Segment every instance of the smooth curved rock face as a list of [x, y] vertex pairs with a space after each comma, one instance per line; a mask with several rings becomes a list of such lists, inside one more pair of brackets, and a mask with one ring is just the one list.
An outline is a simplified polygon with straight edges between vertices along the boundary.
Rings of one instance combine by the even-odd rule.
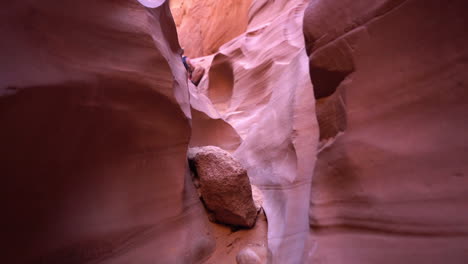
[[199, 92], [199, 89], [205, 87], [208, 80], [206, 74], [202, 79], [198, 87], [189, 83], [190, 99], [192, 114], [192, 133], [190, 141], [190, 147], [197, 147], [210, 145], [216, 146], [231, 152], [235, 151], [241, 143], [242, 139], [234, 128], [222, 118], [220, 114], [212, 104], [207, 95]]
[[261, 259], [255, 251], [250, 248], [245, 248], [240, 251], [236, 257], [236, 260], [237, 264], [261, 264], [266, 263], [266, 260], [262, 261]]
[[190, 136], [190, 109], [185, 71], [177, 53], [179, 47], [174, 23], [166, 3], [155, 9], [146, 9], [136, 1], [44, 0], [5, 3], [0, 15], [0, 58], [0, 124], [0, 170], [2, 177], [1, 206], [6, 214], [2, 219], [2, 261], [8, 263], [198, 263], [213, 251], [214, 243], [209, 231], [204, 210], [190, 181], [186, 158], [186, 152]]
[[[234, 152], [234, 156], [239, 159], [248, 172], [251, 182], [260, 188], [264, 196], [263, 206], [268, 219], [268, 246], [272, 254], [272, 263], [282, 263], [301, 264], [305, 261], [304, 257], [309, 231], [308, 213], [309, 207], [310, 187], [317, 147], [319, 134], [314, 107], [314, 95], [309, 76], [308, 60], [304, 47], [302, 24], [306, 1], [255, 1], [250, 9], [249, 23], [247, 32], [222, 46], [219, 52], [213, 55], [192, 60], [206, 68], [206, 74], [196, 89], [191, 90], [191, 103], [207, 115], [228, 123], [240, 138], [240, 144]], [[219, 141], [233, 142], [231, 135], [218, 134]], [[197, 126], [195, 118], [192, 123]]]
[[206, 147], [194, 148], [189, 149], [188, 156], [193, 163], [196, 170], [196, 174], [200, 185], [200, 193], [204, 203], [208, 210], [213, 213], [214, 219], [220, 223], [237, 226], [252, 227], [255, 223], [258, 211], [252, 196], [252, 191], [249, 178], [246, 171], [239, 162], [226, 151], [214, 146], [204, 146]]
[[181, 45], [185, 49], [185, 53], [190, 57], [199, 57], [209, 55], [218, 51], [219, 47], [246, 31], [248, 19], [248, 11], [252, 0], [225, 0], [221, 1], [213, 0], [171, 0], [170, 4], [174, 19], [177, 26]]
[[[179, 16], [181, 28], [187, 30], [182, 39], [188, 55], [215, 54], [195, 60], [206, 70], [197, 88], [189, 83], [178, 53], [179, 47], [175, 26], [165, 0], [140, 0], [153, 10], [144, 9], [137, 1], [44, 0], [5, 3], [0, 11], [1, 56], [0, 73], [0, 171], [3, 177], [1, 205], [7, 216], [2, 218], [3, 233], [2, 260], [6, 263], [200, 263], [207, 259], [215, 245], [202, 207], [190, 180], [186, 159], [186, 146], [216, 145], [233, 152], [247, 170], [253, 184], [258, 185], [264, 195], [264, 208], [268, 218], [268, 241], [272, 263], [447, 263], [464, 264], [468, 258], [468, 216], [465, 212], [468, 182], [466, 120], [468, 110], [467, 73], [466, 1], [406, 0], [371, 0], [253, 1], [247, 15], [248, 1], [205, 1], [200, 9], [190, 1], [171, 1], [180, 10], [191, 10]], [[217, 241], [228, 243], [211, 260], [222, 263], [235, 261], [235, 251], [247, 245], [244, 239], [253, 233], [231, 234], [223, 230], [224, 237]], [[240, 261], [258, 261], [259, 253], [247, 249], [239, 253]], [[192, 25], [213, 24], [209, 31], [199, 32]], [[254, 239], [260, 241], [266, 223], [264, 219]], [[311, 183], [317, 151], [320, 151], [311, 192]], [[305, 16], [303, 32], [303, 11], [309, 3]], [[190, 138], [191, 108], [193, 133]], [[313, 236], [309, 236], [309, 218]], [[219, 15], [228, 10], [228, 16]]]
[[[330, 138], [329, 147], [319, 154], [312, 187], [310, 219], [315, 245], [310, 250], [309, 263], [385, 264], [390, 263], [465, 263], [468, 258], [468, 212], [466, 208], [468, 193], [468, 142], [466, 138], [468, 106], [468, 49], [468, 37], [466, 33], [466, 1], [456, 0], [443, 3], [435, 0], [389, 1], [318, 1], [311, 1], [305, 15], [304, 29], [310, 60], [311, 77], [314, 82], [314, 67], [325, 71], [347, 73], [347, 76], [335, 75], [334, 80], [336, 87], [317, 100], [317, 108], [322, 144]], [[347, 127], [339, 125], [339, 120], [347, 120]], [[331, 146], [336, 134], [341, 134]], [[324, 88], [315, 83], [314, 89]]]
[[218, 54], [213, 57], [212, 65], [211, 63], [208, 79], [209, 77], [209, 84], [207, 96], [218, 112], [222, 114], [225, 113], [229, 106], [233, 93], [234, 79], [234, 75], [233, 68], [230, 61], [228, 57], [222, 54]]

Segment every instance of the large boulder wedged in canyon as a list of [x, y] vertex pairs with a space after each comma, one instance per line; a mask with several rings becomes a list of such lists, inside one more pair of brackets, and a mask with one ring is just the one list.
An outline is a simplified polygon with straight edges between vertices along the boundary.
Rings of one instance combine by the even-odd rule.
[[193, 164], [195, 174], [199, 184], [200, 195], [207, 209], [212, 213], [215, 220], [221, 223], [235, 226], [252, 227], [255, 223], [258, 211], [253, 199], [252, 190], [249, 178], [246, 171], [239, 162], [226, 151], [214, 146], [204, 146], [204, 147], [189, 148], [188, 156]]
[[199, 263], [215, 248], [203, 207], [191, 183], [186, 156], [190, 135], [190, 110], [186, 75], [178, 53], [179, 48], [175, 26], [166, 1], [149, 1], [155, 9], [147, 9], [136, 1], [44, 0], [5, 3], [1, 11], [0, 74], [0, 141], [1, 206], [6, 215], [2, 219], [2, 263]]
[[206, 98], [202, 103], [210, 105], [206, 109], [207, 115], [213, 114], [228, 123], [235, 131], [240, 138], [240, 144], [233, 153], [246, 169], [252, 183], [261, 189], [264, 199], [263, 207], [268, 219], [268, 247], [271, 252], [271, 263], [280, 263], [303, 264], [305, 259], [309, 229], [308, 216], [310, 189], [319, 134], [314, 107], [314, 94], [309, 75], [308, 60], [304, 47], [304, 41], [302, 28], [303, 14], [307, 1], [255, 1], [251, 8], [247, 32], [220, 47], [220, 51], [213, 55], [193, 60], [206, 68], [206, 73], [196, 90], [191, 91], [197, 96], [195, 103], [199, 104], [198, 98]]
[[314, 83], [314, 68], [333, 73], [331, 82], [314, 84], [314, 89], [326, 91], [318, 97], [317, 108], [322, 144], [330, 146], [319, 153], [312, 186], [310, 219], [315, 246], [310, 249], [312, 256], [307, 263], [385, 264], [390, 263], [465, 263], [468, 258], [468, 216], [466, 205], [468, 194], [467, 132], [468, 100], [468, 49], [466, 1], [458, 0], [442, 2], [437, 0], [369, 1], [316, 0], [311, 2], [305, 13], [304, 29], [311, 66], [311, 78]]

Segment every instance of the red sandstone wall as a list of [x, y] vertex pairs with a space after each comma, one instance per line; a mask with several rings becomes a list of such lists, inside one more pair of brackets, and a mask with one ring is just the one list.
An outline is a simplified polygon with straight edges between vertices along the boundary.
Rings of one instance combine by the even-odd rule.
[[195, 1], [193, 0], [172, 0], [170, 3], [172, 13], [179, 32], [179, 38], [182, 47], [184, 47], [186, 55], [190, 57], [199, 57], [209, 55], [217, 52], [220, 46], [246, 31], [248, 20], [248, 11], [252, 0]]
[[167, 3], [150, 10], [135, 1], [59, 1], [50, 0], [7, 3], [1, 16], [0, 73], [0, 147], [0, 171], [2, 178], [1, 202], [2, 212], [2, 263], [195, 263], [208, 255], [214, 246], [205, 224], [206, 218], [191, 184], [186, 178], [186, 151], [190, 136], [188, 93], [184, 68], [177, 53], [179, 48], [175, 27]]
[[[467, 99], [466, 4], [461, 0], [441, 2], [436, 0], [378, 1], [254, 1], [247, 14], [245, 1], [229, 14], [247, 16], [227, 34], [217, 26], [211, 38], [196, 36], [194, 43], [209, 42], [200, 46], [186, 40], [197, 55], [211, 53], [229, 39], [216, 54], [196, 60], [208, 72], [197, 87], [187, 84], [186, 74], [178, 55], [179, 46], [173, 20], [167, 2], [140, 0], [156, 9], [147, 9], [134, 1], [68, 1], [46, 0], [5, 4], [0, 14], [0, 58], [0, 170], [2, 177], [1, 205], [4, 210], [2, 256], [5, 263], [201, 263], [215, 248], [212, 230], [187, 174], [186, 151], [188, 145], [217, 144], [233, 152], [247, 169], [252, 180], [265, 194], [264, 208], [268, 219], [268, 245], [273, 263], [465, 263], [468, 258], [468, 216], [465, 212], [468, 181], [466, 127]], [[216, 253], [210, 261], [235, 261]], [[214, 25], [223, 21], [223, 16], [216, 12]], [[210, 24], [211, 18], [200, 16], [203, 23]], [[196, 24], [186, 12], [182, 17]], [[191, 7], [193, 15], [201, 13]]]
[[311, 1], [305, 15], [304, 29], [310, 61], [310, 72], [315, 91], [322, 146], [332, 142], [337, 134], [344, 131], [329, 148], [319, 153], [311, 193], [310, 222], [316, 244], [310, 263], [466, 263], [468, 256], [468, 212], [465, 205], [468, 195], [468, 142], [466, 138], [468, 103], [467, 80], [468, 60], [465, 10], [467, 6], [465, 1], [412, 1]]

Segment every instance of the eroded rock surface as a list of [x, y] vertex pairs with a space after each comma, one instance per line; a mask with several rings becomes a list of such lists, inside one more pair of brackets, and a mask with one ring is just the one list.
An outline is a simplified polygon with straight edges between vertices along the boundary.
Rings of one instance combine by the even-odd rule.
[[[0, 172], [2, 176], [1, 205], [8, 217], [2, 217], [3, 263], [231, 263], [264, 261], [263, 254], [250, 244], [259, 242], [273, 264], [338, 264], [443, 263], [464, 264], [468, 258], [468, 216], [466, 212], [468, 178], [466, 133], [468, 125], [466, 1], [408, 0], [303, 0], [206, 1], [176, 0], [171, 2], [189, 56], [213, 55], [193, 60], [200, 66], [200, 74], [195, 74], [197, 88], [189, 82], [180, 59], [178, 37], [166, 0], [140, 0], [152, 9], [146, 9], [135, 1], [46, 0], [5, 2], [1, 11], [0, 74]], [[187, 146], [217, 145], [232, 152], [264, 195], [265, 214], [253, 228], [232, 233], [228, 227], [206, 222], [206, 215], [190, 180], [186, 157]], [[249, 216], [257, 212], [255, 189], [243, 179], [241, 193], [250, 199], [241, 217], [230, 211], [226, 214], [250, 226]], [[220, 170], [244, 174], [234, 166]], [[222, 185], [237, 186], [240, 182], [223, 181]]]
[[179, 48], [175, 26], [166, 1], [142, 0], [154, 6], [149, 10], [136, 1], [90, 0], [44, 0], [3, 3], [0, 13], [0, 125], [0, 144], [1, 206], [5, 213], [1, 220], [2, 240], [1, 259], [3, 263], [168, 263], [199, 263], [213, 251], [215, 245], [203, 207], [190, 181], [186, 153], [191, 132], [187, 82], [185, 71], [178, 55]]
[[[268, 243], [272, 264], [303, 264], [305, 260], [309, 228], [308, 210], [309, 206], [310, 188], [318, 142], [319, 131], [316, 119], [314, 91], [309, 76], [308, 59], [305, 49], [302, 26], [304, 10], [308, 1], [254, 1], [249, 10], [249, 22], [246, 32], [220, 47], [219, 51], [213, 55], [192, 60], [206, 68], [206, 73], [196, 88], [190, 87], [192, 107], [204, 114], [203, 119], [193, 119], [193, 127], [197, 127], [197, 139], [192, 143], [198, 145], [201, 140], [208, 141], [207, 135], [214, 135], [211, 141], [219, 145], [224, 144], [232, 150], [234, 155], [248, 171], [251, 182], [259, 188], [264, 196], [263, 208], [268, 218]], [[201, 126], [199, 121], [206, 123], [206, 117], [214, 118], [210, 124], [216, 125], [214, 130]]]
[[[330, 145], [319, 154], [312, 187], [310, 207], [310, 220], [314, 242], [310, 250], [309, 263], [385, 264], [404, 263], [464, 264], [468, 258], [468, 216], [466, 205], [468, 194], [467, 132], [468, 96], [468, 49], [467, 22], [466, 18], [467, 2], [460, 0], [442, 2], [435, 0], [386, 1], [312, 0], [306, 10], [304, 28], [310, 60], [310, 72], [318, 100], [317, 109], [322, 143]], [[323, 79], [319, 70], [328, 75], [329, 79]], [[333, 144], [325, 143], [327, 139], [335, 140]]]
[[205, 75], [205, 70], [204, 68], [199, 66], [195, 64], [194, 67], [194, 71], [193, 69], [191, 80], [194, 85], [198, 85], [203, 77], [204, 73]]
[[221, 223], [238, 226], [251, 227], [255, 224], [258, 211], [253, 199], [251, 185], [246, 171], [237, 160], [226, 151], [214, 146], [204, 146], [206, 147], [193, 148], [189, 149], [188, 156], [195, 168], [197, 177], [199, 181], [199, 186], [201, 197], [208, 210], [213, 213], [214, 219]]
[[251, 185], [252, 191], [252, 195], [255, 207], [258, 209], [256, 210], [261, 210], [263, 203], [264, 198], [262, 193], [260, 189], [256, 186], [255, 185]]
[[237, 255], [244, 249], [249, 248], [256, 252], [255, 253], [262, 261], [266, 260], [268, 264], [268, 258], [271, 258], [271, 254], [268, 250], [267, 235], [266, 237], [267, 229], [267, 220], [263, 211], [259, 213], [256, 223], [253, 228], [247, 229], [244, 228], [238, 229], [234, 233], [232, 227], [216, 223], [210, 222], [213, 228], [213, 235], [216, 240], [216, 248], [214, 252], [203, 264], [217, 264], [222, 263], [231, 264], [235, 264]]
[[266, 259], [263, 259], [263, 262], [262, 260], [258, 254], [252, 248], [248, 247], [243, 249], [237, 254], [236, 259], [237, 264], [261, 264], [266, 263]]
[[170, 3], [175, 22], [178, 28], [179, 39], [188, 56], [193, 57], [197, 57], [204, 56], [215, 53], [221, 45], [243, 33], [246, 30], [248, 21], [248, 11], [252, 0], [226, 0], [222, 1], [214, 0], [171, 0]]

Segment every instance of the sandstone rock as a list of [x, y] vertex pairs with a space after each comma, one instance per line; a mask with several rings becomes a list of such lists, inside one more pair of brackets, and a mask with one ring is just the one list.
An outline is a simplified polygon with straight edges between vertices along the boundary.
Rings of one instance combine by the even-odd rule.
[[236, 257], [236, 260], [238, 264], [262, 264], [260, 257], [256, 254], [256, 252], [249, 248], [244, 248], [246, 249], [241, 250]]
[[2, 237], [1, 263], [156, 263], [198, 263], [213, 251], [214, 241], [207, 231], [209, 225], [202, 205], [188, 177], [186, 153], [191, 131], [189, 120], [190, 112], [186, 74], [178, 54], [177, 32], [166, 1], [143, 0], [156, 8], [146, 8], [137, 1], [89, 0], [44, 0], [2, 3], [0, 25], [0, 142], [1, 208], [8, 216], [1, 219]]
[[[242, 141], [241, 137], [237, 133], [233, 127], [229, 123], [225, 121], [217, 110], [212, 104], [209, 98], [204, 94], [199, 92], [200, 89], [205, 89], [207, 81], [211, 81], [208, 77], [202, 79], [198, 87], [194, 85], [189, 85], [190, 99], [190, 103], [192, 110], [192, 134], [190, 140], [190, 147], [211, 146], [216, 146], [233, 153], [238, 148]], [[209, 61], [205, 61], [202, 57], [202, 59], [197, 59], [195, 64], [199, 65], [204, 68], [209, 66]]]
[[194, 85], [198, 85], [201, 80], [202, 79], [205, 72], [205, 70], [204, 68], [199, 66], [200, 65], [192, 64], [194, 69], [192, 73], [191, 80]]
[[192, 161], [196, 170], [196, 175], [199, 180], [201, 197], [208, 210], [212, 212], [216, 221], [226, 224], [238, 226], [250, 227], [254, 226], [257, 215], [257, 210], [252, 197], [252, 192], [250, 182], [246, 171], [237, 160], [232, 157], [228, 152], [213, 146], [205, 146], [207, 147], [194, 148], [190, 148], [188, 156]]
[[[191, 105], [216, 121], [218, 127], [222, 122], [226, 122], [240, 138], [238, 148], [232, 148], [234, 156], [242, 162], [252, 182], [260, 188], [264, 197], [263, 209], [268, 217], [268, 246], [272, 254], [272, 263], [305, 264], [302, 252], [309, 234], [309, 224], [308, 213], [311, 182], [317, 149], [319, 136], [314, 103], [314, 92], [309, 75], [308, 58], [304, 50], [304, 42], [302, 26], [304, 11], [307, 1], [299, 1], [285, 0], [271, 1], [258, 0], [253, 2], [249, 11], [249, 24], [245, 33], [221, 46], [218, 52], [213, 55], [191, 60], [204, 66], [207, 72], [196, 89], [191, 90]], [[212, 130], [201, 125], [206, 121], [194, 118], [192, 125], [197, 129], [197, 135], [212, 135], [216, 137], [215, 144], [234, 145], [232, 134], [228, 129]]]
[[[311, 191], [310, 216], [313, 238], [319, 246], [310, 255], [309, 263], [387, 264], [402, 263], [465, 264], [468, 258], [468, 214], [466, 209], [468, 189], [467, 137], [468, 95], [468, 44], [466, 12], [467, 1], [455, 0], [443, 4], [437, 0], [380, 0], [376, 1], [332, 0], [312, 0], [305, 12], [304, 32], [310, 58], [311, 78], [319, 98], [317, 109], [322, 140], [339, 137], [318, 155]], [[328, 82], [321, 80], [317, 68], [330, 75]]]
[[264, 199], [263, 195], [261, 191], [257, 186], [253, 185], [251, 185], [252, 192], [252, 196], [254, 201], [255, 207], [258, 209], [256, 210], [261, 210], [263, 203], [263, 199]]
[[257, 244], [249, 244], [248, 246], [239, 251], [237, 255], [236, 256], [236, 260], [237, 264], [264, 264], [268, 263], [268, 257], [269, 257], [267, 248], [263, 245]]
[[[167, 0], [139, 0], [151, 9], [146, 9], [135, 1], [45, 0], [4, 2], [0, 17], [0, 97], [0, 172], [4, 177], [1, 208], [9, 215], [2, 219], [4, 250], [1, 258], [3, 263], [168, 263], [203, 263], [215, 247], [210, 229], [230, 229], [224, 225], [206, 224], [205, 212], [189, 178], [186, 156], [188, 146], [217, 145], [232, 152], [246, 170], [219, 152], [206, 158], [202, 169], [211, 174], [235, 175], [228, 179], [208, 176], [206, 181], [223, 189], [207, 192], [212, 207], [217, 207], [217, 217], [233, 218], [247, 225], [260, 206], [263, 195], [268, 224], [262, 214], [256, 239], [267, 234], [272, 264], [337, 263], [357, 264], [422, 263], [465, 264], [468, 257], [468, 216], [465, 212], [468, 189], [468, 166], [466, 160], [468, 122], [466, 0], [441, 0], [233, 0], [219, 1], [171, 0], [179, 30], [177, 34]], [[264, 263], [267, 249], [244, 243], [255, 233], [250, 228], [216, 238], [219, 251], [209, 263]], [[201, 66], [192, 73], [195, 86], [189, 83], [177, 52], [180, 38], [190, 57], [213, 54], [193, 61]], [[237, 201], [239, 194], [249, 202]], [[229, 199], [217, 197], [227, 192]]]
[[217, 51], [220, 46], [244, 32], [247, 26], [248, 19], [247, 14], [252, 0], [223, 0], [225, 1], [209, 0], [200, 1], [194, 0], [170, 0], [170, 6], [175, 22], [178, 28], [178, 35], [180, 43], [186, 50], [187, 55], [191, 57], [197, 57], [209, 55]]

